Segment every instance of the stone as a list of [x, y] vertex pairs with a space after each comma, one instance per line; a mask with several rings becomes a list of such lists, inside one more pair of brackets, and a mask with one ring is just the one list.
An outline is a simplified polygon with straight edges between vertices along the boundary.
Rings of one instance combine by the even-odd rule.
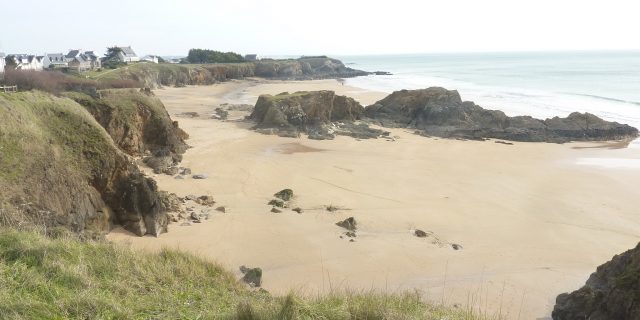
[[248, 284], [252, 287], [260, 287], [262, 282], [261, 283], [262, 277], [262, 269], [260, 268], [250, 268], [243, 265], [243, 266], [240, 267], [240, 271], [245, 275], [240, 279], [243, 281]]
[[282, 211], [278, 209], [275, 207], [274, 206], [271, 210], [272, 213], [281, 213]]
[[635, 248], [615, 256], [609, 261], [599, 266], [590, 276], [583, 287], [571, 293], [563, 293], [558, 296], [552, 314], [553, 319], [558, 320], [589, 319], [595, 320], [622, 319], [636, 320], [640, 319], [640, 304], [638, 303], [640, 295], [640, 243]]
[[455, 250], [461, 250], [463, 248], [462, 245], [457, 244], [453, 243], [455, 244], [451, 244], [451, 247]]
[[179, 173], [182, 175], [190, 175], [192, 172], [190, 168], [183, 168], [181, 172]]
[[206, 174], [196, 174], [191, 177], [194, 179], [207, 179], [208, 177], [208, 175]]
[[203, 195], [195, 199], [195, 202], [201, 205], [206, 206], [213, 206], [216, 202], [213, 198], [212, 196], [207, 195]]
[[346, 232], [345, 235], [350, 238], [355, 238], [357, 236], [355, 232], [353, 232], [349, 231], [351, 232]]
[[275, 197], [283, 200], [284, 201], [290, 201], [294, 195], [292, 189], [284, 189], [274, 194]]
[[297, 212], [299, 214], [301, 214], [303, 211], [304, 210], [298, 207], [294, 208], [293, 207], [292, 211]]
[[214, 210], [224, 213], [226, 213], [226, 207], [224, 206], [219, 206], [221, 207], [218, 207]]
[[357, 224], [355, 219], [353, 218], [355, 217], [350, 217], [342, 221], [336, 223], [336, 225], [344, 228], [351, 231], [355, 231], [357, 228]]
[[415, 236], [422, 238], [426, 237], [429, 235], [426, 232], [418, 229], [417, 228], [414, 232]]
[[185, 200], [189, 200], [194, 201], [197, 199], [197, 196], [190, 194], [188, 196], [187, 194], [184, 198]]
[[162, 173], [173, 176], [174, 175], [178, 174], [179, 170], [177, 167], [173, 166], [162, 171]]
[[196, 221], [200, 220], [200, 217], [196, 212], [192, 212], [190, 216], [191, 219]]
[[268, 201], [268, 205], [271, 205], [277, 207], [283, 208], [285, 205], [284, 201], [279, 200], [275, 199]]

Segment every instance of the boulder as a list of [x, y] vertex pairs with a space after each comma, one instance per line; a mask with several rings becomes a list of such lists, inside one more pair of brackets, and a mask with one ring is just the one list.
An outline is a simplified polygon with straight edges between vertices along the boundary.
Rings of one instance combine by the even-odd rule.
[[589, 278], [583, 287], [571, 293], [560, 294], [556, 299], [556, 304], [552, 313], [552, 319], [557, 320], [590, 319], [595, 320], [618, 319], [640, 320], [640, 314], [640, 266], [640, 244], [634, 248], [613, 257], [612, 260], [598, 267], [596, 271]]
[[240, 266], [240, 271], [245, 275], [240, 279], [243, 281], [248, 284], [252, 287], [261, 287], [262, 269], [260, 268], [252, 268], [244, 266]]
[[428, 235], [425, 231], [417, 229], [414, 232], [415, 236], [422, 238], [427, 237]]
[[365, 109], [365, 116], [384, 126], [418, 129], [425, 135], [450, 138], [477, 139], [492, 138], [516, 141], [545, 142], [561, 143], [571, 141], [600, 141], [632, 138], [638, 136], [638, 130], [628, 125], [605, 121], [592, 114], [575, 112], [564, 118], [556, 117], [551, 119], [541, 120], [526, 116], [507, 117], [502, 111], [484, 109], [472, 102], [462, 100], [458, 92], [438, 87], [433, 87], [425, 89], [397, 91]]
[[342, 221], [336, 223], [336, 225], [337, 225], [351, 231], [355, 231], [357, 229], [357, 225], [356, 220], [352, 217], [350, 217]]
[[289, 201], [293, 196], [293, 191], [290, 189], [284, 189], [274, 194], [275, 197], [283, 200], [284, 201]]
[[195, 199], [195, 202], [201, 205], [206, 206], [213, 206], [216, 202], [213, 198], [212, 196], [204, 195], [201, 196]]
[[273, 199], [269, 201], [268, 204], [269, 205], [277, 207], [283, 208], [285, 205], [284, 201], [279, 200], [275, 199]]
[[219, 206], [221, 207], [218, 207], [214, 210], [224, 213], [226, 213], [226, 207], [224, 206]]
[[[324, 140], [336, 137], [333, 132], [337, 130], [344, 134], [353, 129], [361, 133], [353, 134], [364, 137], [374, 137], [376, 131], [371, 131], [366, 134], [361, 134], [365, 131], [366, 124], [351, 128], [344, 124], [353, 122], [361, 118], [364, 109], [358, 102], [351, 98], [337, 95], [332, 91], [313, 91], [309, 92], [282, 93], [275, 96], [269, 95], [260, 95], [250, 118], [258, 124], [253, 128], [262, 133], [271, 134], [276, 134], [287, 137], [298, 137], [301, 132], [307, 133], [311, 139]], [[336, 127], [335, 122], [343, 123], [341, 127]]]

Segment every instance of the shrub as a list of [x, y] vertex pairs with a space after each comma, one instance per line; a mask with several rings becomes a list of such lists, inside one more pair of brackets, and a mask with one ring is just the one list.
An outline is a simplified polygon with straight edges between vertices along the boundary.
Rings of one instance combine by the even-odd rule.
[[23, 91], [32, 90], [39, 90], [51, 93], [58, 94], [65, 91], [74, 91], [87, 93], [93, 95], [97, 89], [123, 88], [140, 88], [142, 84], [133, 80], [124, 80], [116, 79], [107, 81], [99, 82], [95, 80], [80, 78], [80, 77], [68, 75], [58, 71], [35, 71], [7, 70], [5, 74], [5, 82], [9, 85], [17, 85], [19, 89]]

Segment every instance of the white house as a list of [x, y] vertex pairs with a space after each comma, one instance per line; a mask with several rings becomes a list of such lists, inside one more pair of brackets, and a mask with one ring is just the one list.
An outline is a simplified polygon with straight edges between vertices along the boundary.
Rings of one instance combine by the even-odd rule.
[[93, 70], [96, 69], [101, 68], [101, 61], [99, 57], [92, 51], [83, 51], [79, 49], [71, 49], [65, 56], [65, 60], [69, 67], [81, 71]]
[[0, 73], [4, 73], [5, 63], [5, 54], [1, 52], [0, 53]]
[[68, 63], [64, 54], [62, 53], [55, 53], [51, 54], [45, 54], [43, 61], [43, 67], [48, 69], [51, 68], [67, 67]]
[[44, 57], [40, 56], [21, 54], [14, 54], [7, 56], [7, 60], [11, 60], [11, 64], [15, 65], [16, 70], [28, 70], [39, 71], [43, 70], [43, 63]]
[[143, 62], [159, 63], [159, 57], [155, 55], [146, 55], [148, 56], [144, 56], [141, 60]]
[[121, 50], [118, 54], [118, 58], [123, 62], [128, 63], [134, 62], [138, 62], [141, 60], [140, 59], [136, 54], [130, 46], [126, 47], [117, 47]]

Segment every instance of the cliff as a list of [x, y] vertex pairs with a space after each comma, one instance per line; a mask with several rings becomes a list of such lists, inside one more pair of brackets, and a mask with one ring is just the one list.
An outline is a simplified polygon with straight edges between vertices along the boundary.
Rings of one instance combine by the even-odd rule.
[[572, 113], [566, 118], [555, 117], [551, 119], [541, 120], [526, 116], [507, 117], [502, 111], [484, 109], [472, 102], [462, 100], [457, 91], [436, 87], [426, 89], [397, 91], [365, 109], [365, 115], [383, 126], [412, 128], [422, 131], [423, 134], [441, 137], [451, 137], [471, 139], [493, 138], [520, 141], [543, 142], [553, 142], [615, 140], [636, 137], [639, 130], [628, 125], [605, 121], [591, 114]]
[[598, 267], [596, 271], [589, 278], [583, 287], [571, 293], [564, 293], [558, 296], [552, 315], [553, 319], [558, 320], [588, 319], [593, 320], [623, 319], [632, 320], [640, 319], [640, 271], [640, 244], [635, 248], [613, 257], [612, 260]]
[[[34, 225], [52, 228], [60, 226], [88, 236], [96, 236], [109, 231], [113, 224], [119, 224], [138, 235], [151, 234], [156, 235], [166, 231], [167, 220], [155, 182], [142, 174], [129, 156], [120, 150], [109, 134], [85, 107], [68, 98], [62, 98], [40, 92], [24, 92], [15, 94], [0, 94], [0, 186], [4, 190], [0, 195], [0, 224], [13, 226]], [[119, 125], [111, 124], [112, 134]]]
[[354, 125], [354, 121], [359, 120], [365, 109], [356, 101], [350, 97], [336, 95], [334, 91], [314, 91], [310, 92], [282, 93], [276, 96], [268, 95], [260, 95], [250, 118], [258, 124], [254, 128], [264, 133], [272, 133], [284, 136], [296, 137], [302, 132], [307, 133], [311, 139], [333, 139], [336, 134], [355, 136], [365, 138], [376, 137], [382, 134], [380, 130], [369, 129], [367, 125], [362, 126]]
[[104, 71], [94, 77], [103, 82], [122, 80], [135, 80], [145, 87], [154, 88], [164, 86], [206, 85], [233, 79], [242, 79], [248, 77], [261, 77], [269, 79], [278, 79], [301, 80], [331, 78], [340, 78], [360, 76], [369, 74], [368, 72], [347, 68], [340, 60], [322, 57], [299, 58], [301, 59], [275, 60], [269, 59], [243, 63], [205, 64], [162, 64], [140, 63], [114, 70]]

